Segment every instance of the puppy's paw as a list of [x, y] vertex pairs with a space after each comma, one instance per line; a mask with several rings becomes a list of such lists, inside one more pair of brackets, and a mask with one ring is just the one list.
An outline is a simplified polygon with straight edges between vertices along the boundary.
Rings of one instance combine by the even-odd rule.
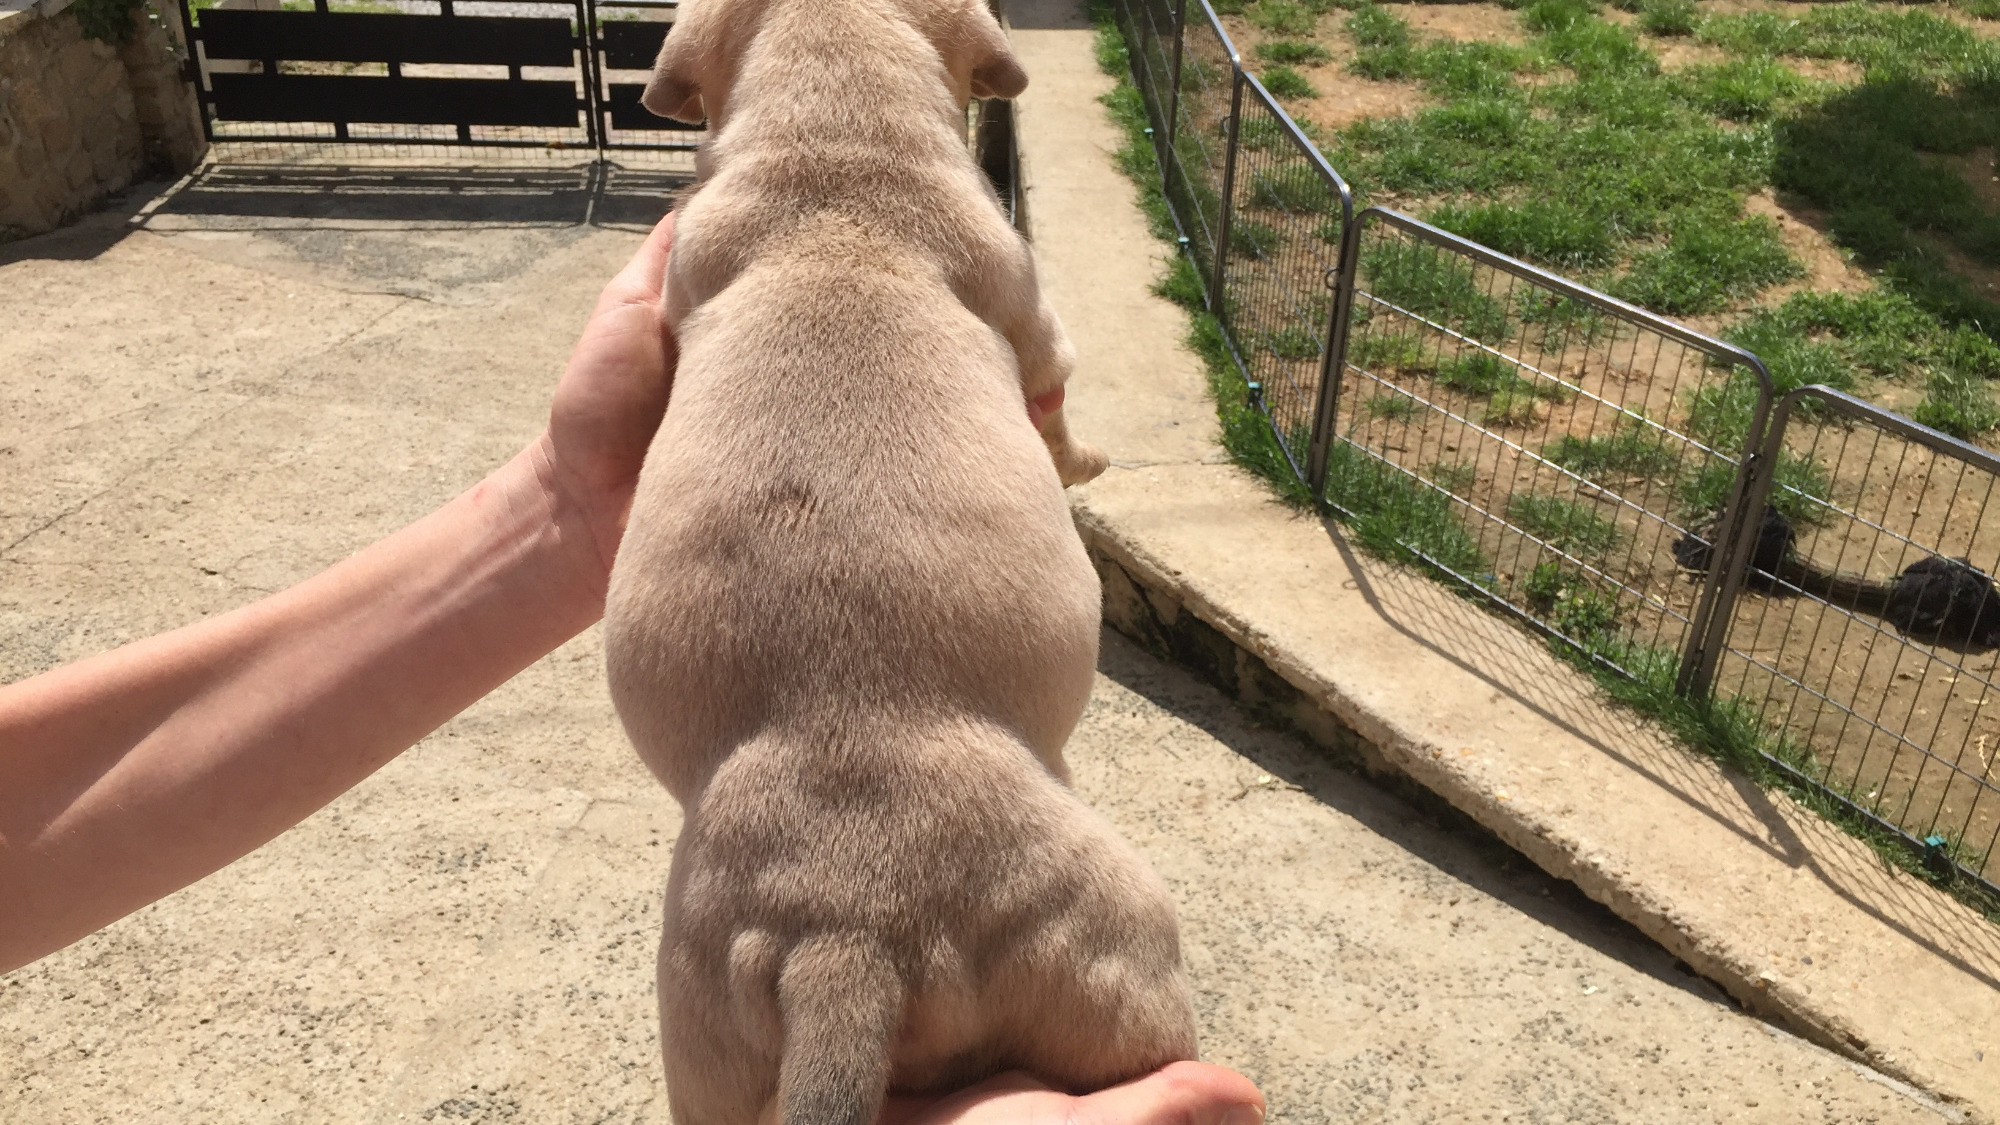
[[1106, 470], [1109, 463], [1107, 455], [1096, 446], [1081, 443], [1071, 442], [1061, 449], [1051, 451], [1061, 484], [1065, 487], [1086, 483], [1094, 479]]

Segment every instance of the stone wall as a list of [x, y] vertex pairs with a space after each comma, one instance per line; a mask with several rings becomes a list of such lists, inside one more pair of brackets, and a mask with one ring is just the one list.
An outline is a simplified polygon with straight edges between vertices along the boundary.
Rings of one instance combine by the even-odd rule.
[[180, 174], [192, 168], [205, 149], [193, 91], [182, 79], [182, 49], [177, 9], [167, 4], [143, 3], [133, 12], [133, 32], [128, 41], [116, 46], [86, 36], [64, 0], [43, 0], [35, 5], [10, 11], [0, 3], [0, 241], [50, 230], [148, 174]]

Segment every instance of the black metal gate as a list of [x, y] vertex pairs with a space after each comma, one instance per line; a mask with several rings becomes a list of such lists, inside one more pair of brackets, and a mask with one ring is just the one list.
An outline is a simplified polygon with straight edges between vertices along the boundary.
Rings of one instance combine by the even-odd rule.
[[257, 7], [195, 7], [181, 0], [190, 45], [189, 77], [197, 89], [206, 134], [212, 142], [321, 143], [397, 146], [465, 146], [498, 149], [612, 151], [685, 151], [695, 148], [701, 128], [654, 117], [638, 103], [646, 72], [671, 28], [677, 4], [664, 0], [338, 0], [248, 0]]

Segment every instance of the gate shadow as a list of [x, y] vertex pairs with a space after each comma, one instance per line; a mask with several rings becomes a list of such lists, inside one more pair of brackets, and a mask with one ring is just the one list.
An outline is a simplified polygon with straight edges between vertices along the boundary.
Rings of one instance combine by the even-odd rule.
[[143, 183], [111, 197], [74, 223], [51, 232], [0, 245], [0, 265], [28, 259], [91, 260], [135, 231], [255, 231], [330, 229], [387, 231], [594, 226], [645, 231], [662, 218], [693, 179], [691, 173], [628, 168], [607, 161], [565, 167], [347, 166], [320, 164], [212, 164], [173, 184]]
[[199, 171], [161, 197], [137, 218], [138, 225], [153, 229], [263, 229], [350, 222], [388, 230], [400, 225], [430, 230], [442, 226], [651, 226], [667, 212], [678, 192], [693, 181], [687, 173], [638, 170], [602, 162], [560, 168], [367, 167], [312, 165], [212, 165]]

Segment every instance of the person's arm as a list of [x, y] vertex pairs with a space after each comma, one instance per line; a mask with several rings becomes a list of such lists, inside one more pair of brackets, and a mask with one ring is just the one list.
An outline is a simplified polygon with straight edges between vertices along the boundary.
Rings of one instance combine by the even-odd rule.
[[468, 705], [595, 621], [643, 454], [665, 410], [673, 363], [672, 345], [656, 310], [673, 225], [669, 216], [605, 292], [559, 384], [547, 431], [513, 460], [433, 513], [298, 586], [226, 614], [0, 688], [0, 973], [30, 962], [238, 859], [330, 802]]

